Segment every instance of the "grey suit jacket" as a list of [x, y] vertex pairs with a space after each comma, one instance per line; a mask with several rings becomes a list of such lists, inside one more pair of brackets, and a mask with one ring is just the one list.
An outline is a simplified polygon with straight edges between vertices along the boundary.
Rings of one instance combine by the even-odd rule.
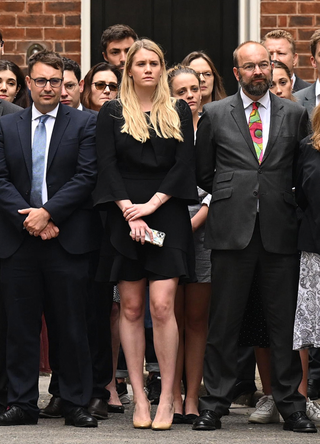
[[310, 86], [311, 86], [311, 83], [307, 82], [303, 80], [297, 76], [296, 75], [295, 82], [293, 88], [293, 92], [297, 92]]
[[316, 98], [315, 91], [316, 83], [315, 83], [310, 86], [295, 93], [294, 92], [294, 96], [300, 104], [306, 108], [308, 112], [309, 118], [311, 118], [311, 115], [316, 105]]
[[4, 100], [0, 99], [0, 116], [17, 112], [18, 111], [24, 109], [12, 103]]
[[212, 194], [208, 217], [206, 224], [205, 243], [206, 248], [221, 250], [242, 250], [249, 244], [254, 230], [257, 212], [257, 205], [259, 200], [259, 219], [262, 242], [266, 251], [274, 253], [291, 254], [297, 251], [297, 223], [295, 198], [292, 191], [294, 166], [300, 140], [307, 135], [308, 118], [307, 111], [297, 103], [270, 94], [271, 112], [269, 138], [262, 162], [259, 164], [247, 122], [240, 93], [217, 102], [212, 102], [204, 107], [204, 113], [199, 122], [196, 147], [198, 186]]

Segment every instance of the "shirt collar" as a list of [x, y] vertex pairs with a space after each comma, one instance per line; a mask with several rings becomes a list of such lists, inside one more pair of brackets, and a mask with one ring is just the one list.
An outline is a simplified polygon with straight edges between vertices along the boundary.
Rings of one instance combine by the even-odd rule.
[[80, 103], [78, 107], [77, 108], [77, 109], [82, 111], [83, 109], [83, 105]]
[[[270, 105], [270, 94], [268, 90], [264, 96], [263, 96], [258, 100], [256, 101], [258, 102], [266, 109], [268, 109]], [[243, 91], [241, 87], [240, 91], [240, 95], [243, 102], [244, 109], [248, 108], [254, 101], [247, 96]]]
[[[32, 120], [35, 120], [43, 115], [35, 106], [34, 102], [32, 105]], [[58, 104], [53, 110], [45, 114], [50, 116], [56, 118], [58, 110], [60, 104]]]

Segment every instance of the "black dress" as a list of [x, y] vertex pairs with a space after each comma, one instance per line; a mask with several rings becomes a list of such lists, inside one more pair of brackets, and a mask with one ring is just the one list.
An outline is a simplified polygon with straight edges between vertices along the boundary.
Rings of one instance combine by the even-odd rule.
[[[98, 115], [97, 128], [98, 179], [94, 196], [95, 204], [98, 209], [107, 209], [107, 220], [97, 276], [97, 280], [106, 280], [115, 283], [120, 280], [135, 281], [146, 277], [150, 279], [162, 279], [178, 277], [184, 282], [195, 282], [194, 259], [194, 250], [191, 225], [188, 210], [188, 204], [194, 204], [198, 199], [195, 175], [192, 116], [188, 105], [183, 101], [178, 101], [176, 108], [180, 117], [184, 142], [157, 137], [154, 131], [150, 129], [150, 138], [143, 144], [126, 133], [120, 133], [123, 125], [122, 107], [119, 101], [114, 100], [104, 105]], [[161, 206], [152, 214], [143, 218], [149, 227], [166, 233], [165, 244], [161, 248], [147, 243], [143, 244], [131, 240], [130, 229], [115, 201], [129, 199], [134, 203], [146, 203], [157, 191], [172, 196], [166, 203]]]

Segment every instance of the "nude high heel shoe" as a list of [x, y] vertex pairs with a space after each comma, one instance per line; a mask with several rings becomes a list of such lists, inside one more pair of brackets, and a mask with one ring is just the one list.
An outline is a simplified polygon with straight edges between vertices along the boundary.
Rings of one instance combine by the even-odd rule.
[[170, 408], [172, 412], [172, 418], [170, 422], [156, 422], [155, 420], [153, 421], [151, 426], [152, 430], [157, 431], [161, 431], [170, 430], [171, 426], [172, 426], [173, 414], [173, 404], [170, 404]]
[[[135, 417], [135, 413], [136, 407], [134, 408], [133, 417], [133, 424], [134, 428], [143, 429], [147, 429], [151, 428], [151, 424], [152, 424], [151, 418], [146, 420], [135, 420], [134, 415]], [[149, 403], [149, 414], [150, 412], [150, 408], [151, 408]]]

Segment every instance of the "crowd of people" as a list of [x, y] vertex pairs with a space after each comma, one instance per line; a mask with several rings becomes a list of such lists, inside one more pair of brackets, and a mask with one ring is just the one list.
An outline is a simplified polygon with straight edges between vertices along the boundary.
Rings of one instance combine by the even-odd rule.
[[[228, 98], [213, 60], [203, 51], [193, 51], [168, 71], [161, 46], [146, 38], [142, 39], [127, 25], [113, 25], [103, 32], [101, 39], [103, 61], [92, 67], [82, 80], [79, 64], [50, 50], [39, 51], [29, 58], [26, 77], [19, 66], [1, 56], [0, 69], [0, 225], [3, 238], [0, 248], [1, 268], [0, 333], [0, 426], [36, 424], [39, 418], [64, 417], [66, 426], [95, 427], [111, 413], [126, 413], [123, 404], [129, 402], [125, 376], [129, 375], [134, 399], [133, 427], [142, 429], [167, 430], [174, 424], [189, 424], [197, 431], [218, 429], [234, 398], [255, 389], [254, 378], [241, 375], [255, 370], [254, 350], [264, 392], [248, 422], [256, 423], [278, 423], [282, 415], [284, 430], [315, 433], [320, 422], [320, 407], [315, 401], [320, 394], [319, 317], [320, 222], [317, 184], [320, 168], [320, 30], [311, 37], [311, 61], [319, 78], [312, 86], [295, 75], [294, 70], [298, 57], [292, 35], [282, 29], [269, 32], [260, 43], [251, 41], [240, 44], [233, 53], [233, 71], [240, 90]], [[48, 328], [51, 400], [44, 409], [38, 410], [38, 391], [40, 336], [43, 313]], [[199, 388], [203, 378], [207, 394], [199, 399]], [[149, 373], [145, 389], [143, 370], [145, 360]], [[150, 402], [158, 405], [155, 417], [151, 418]], [[0, 34], [1, 52], [5, 45]]]

